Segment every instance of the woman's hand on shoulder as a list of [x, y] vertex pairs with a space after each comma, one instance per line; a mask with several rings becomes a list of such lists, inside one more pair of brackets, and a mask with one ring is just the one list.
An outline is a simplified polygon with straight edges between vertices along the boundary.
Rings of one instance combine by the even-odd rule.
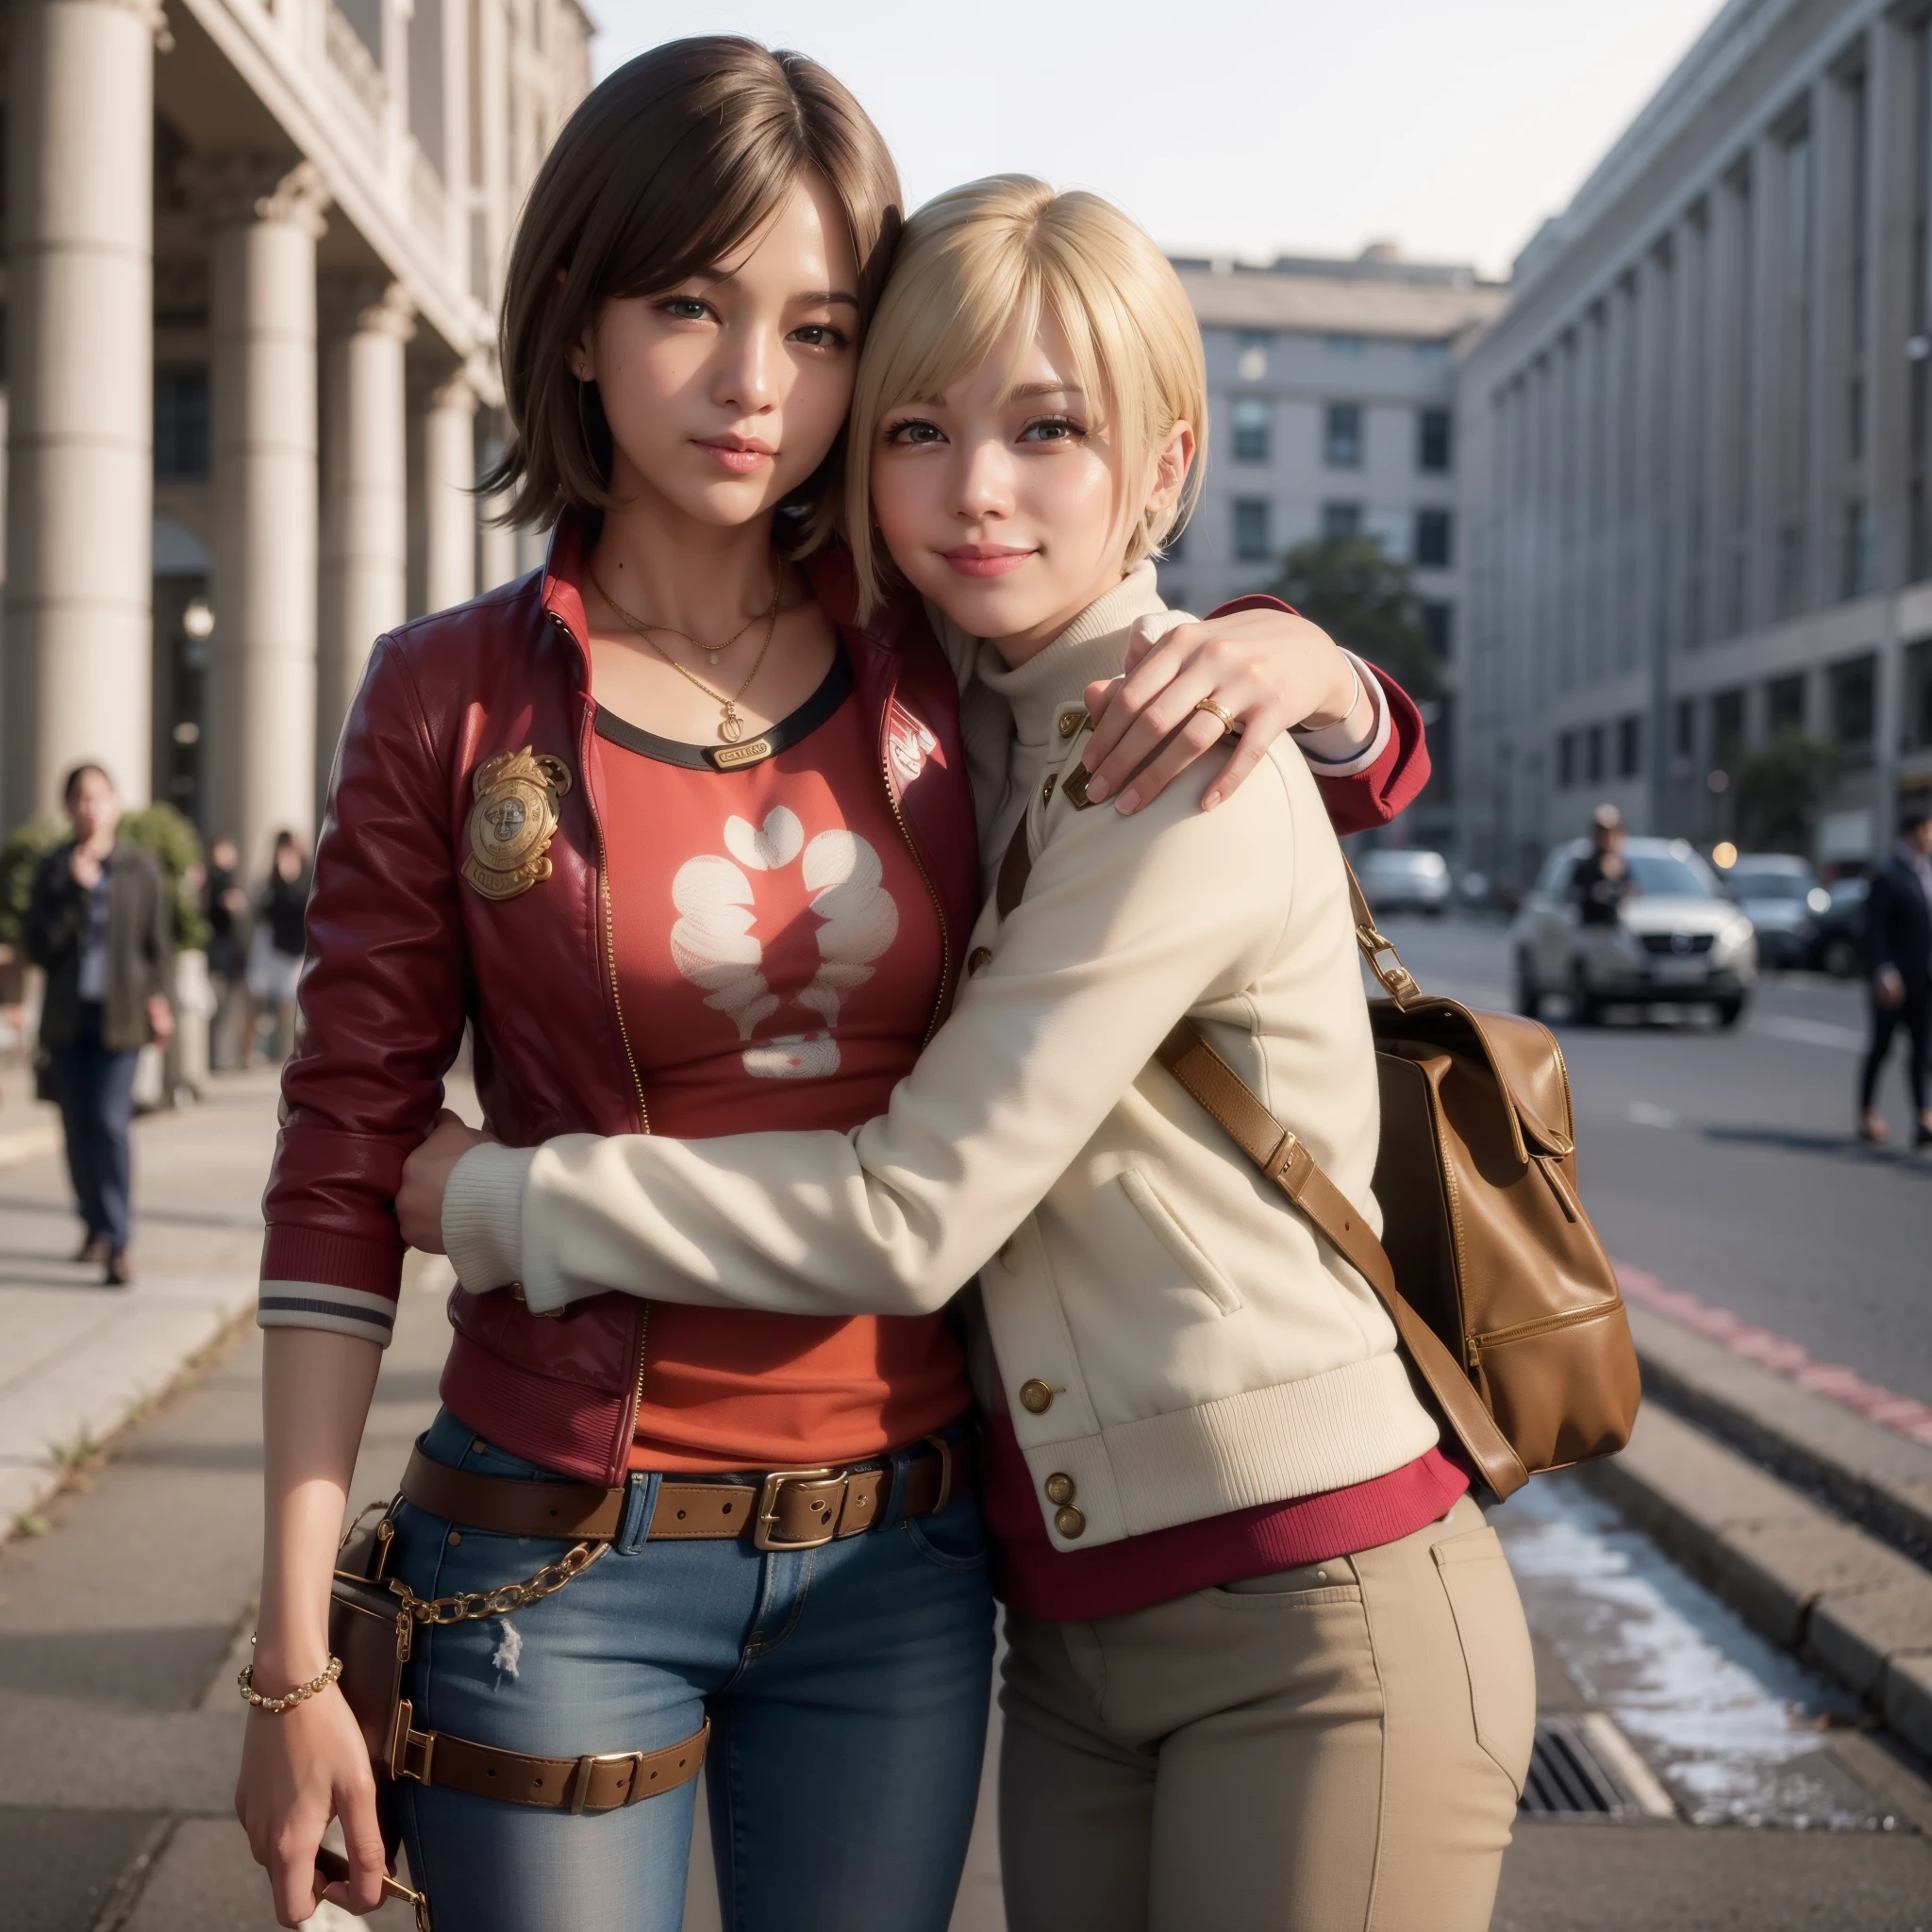
[[494, 1141], [491, 1134], [469, 1127], [456, 1113], [444, 1108], [428, 1135], [406, 1160], [395, 1202], [396, 1214], [406, 1243], [424, 1252], [438, 1254], [444, 1252], [441, 1224], [443, 1200], [456, 1164], [474, 1147]]
[[1128, 814], [1151, 802], [1183, 771], [1222, 743], [1227, 733], [1220, 717], [1200, 707], [1209, 702], [1241, 726], [1224, 764], [1203, 796], [1202, 809], [1211, 809], [1238, 788], [1284, 731], [1299, 726], [1322, 726], [1340, 722], [1357, 699], [1357, 682], [1352, 663], [1323, 629], [1298, 615], [1282, 609], [1249, 609], [1198, 623], [1183, 623], [1155, 637], [1156, 619], [1138, 620], [1128, 648], [1125, 675], [1090, 686], [1085, 698], [1097, 725], [1082, 756], [1091, 776], [1087, 796], [1097, 803], [1119, 793], [1116, 809]]

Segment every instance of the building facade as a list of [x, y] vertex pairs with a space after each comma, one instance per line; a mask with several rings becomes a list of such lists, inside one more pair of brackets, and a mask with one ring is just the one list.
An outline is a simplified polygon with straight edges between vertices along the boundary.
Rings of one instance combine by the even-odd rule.
[[1550, 841], [1581, 831], [1598, 801], [1614, 801], [1637, 827], [1709, 841], [1737, 832], [1733, 769], [1755, 747], [1790, 726], [1834, 745], [1837, 770], [1818, 821], [1814, 856], [1825, 864], [1864, 864], [1884, 849], [1901, 795], [1932, 791], [1931, 294], [1926, 227], [1932, 201], [1932, 56], [1924, 0], [1731, 0], [1574, 197], [1518, 258], [1508, 309], [1461, 358], [1462, 499], [1471, 556], [1469, 648], [1457, 668], [1463, 786], [1460, 806], [1468, 858], [1507, 879], [1524, 880]]
[[176, 802], [210, 835], [234, 835], [253, 871], [280, 827], [309, 833], [341, 720], [375, 637], [409, 615], [461, 600], [524, 566], [516, 536], [486, 527], [471, 486], [500, 438], [501, 386], [492, 345], [502, 271], [514, 213], [555, 132], [589, 86], [589, 20], [570, 0], [10, 0], [6, 46], [7, 535], [0, 810], [7, 825], [58, 808], [60, 774], [81, 758], [105, 763], [128, 799]]
[[[1455, 662], [1460, 645], [1462, 559], [1456, 495], [1458, 467], [1454, 355], [1456, 344], [1497, 313], [1507, 292], [1465, 266], [1406, 261], [1390, 243], [1377, 243], [1354, 261], [1287, 257], [1265, 268], [1226, 260], [1175, 259], [1205, 337], [1210, 408], [1208, 462], [1197, 512], [1160, 569], [1167, 601], [1197, 611], [1274, 582], [1290, 549], [1322, 536], [1368, 535], [1413, 571], [1429, 641], [1447, 665]], [[1438, 780], [1409, 831], [1434, 838], [1451, 788]]]

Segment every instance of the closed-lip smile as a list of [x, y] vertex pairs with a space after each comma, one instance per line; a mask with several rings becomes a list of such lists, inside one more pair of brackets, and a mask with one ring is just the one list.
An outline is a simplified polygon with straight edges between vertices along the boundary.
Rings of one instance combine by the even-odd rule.
[[773, 458], [776, 452], [772, 445], [756, 438], [728, 433], [724, 435], [695, 440], [696, 446], [709, 453], [720, 465], [735, 474], [749, 474]]
[[979, 543], [967, 543], [946, 550], [941, 554], [956, 573], [965, 576], [986, 578], [1001, 576], [1011, 572], [1037, 553], [1029, 547]]

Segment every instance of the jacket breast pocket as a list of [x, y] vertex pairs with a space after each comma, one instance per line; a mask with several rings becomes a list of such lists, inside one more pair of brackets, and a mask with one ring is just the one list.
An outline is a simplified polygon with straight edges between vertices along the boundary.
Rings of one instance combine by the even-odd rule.
[[1191, 1284], [1223, 1315], [1238, 1312], [1245, 1306], [1239, 1290], [1187, 1230], [1142, 1174], [1129, 1167], [1117, 1175], [1119, 1189], [1148, 1231]]

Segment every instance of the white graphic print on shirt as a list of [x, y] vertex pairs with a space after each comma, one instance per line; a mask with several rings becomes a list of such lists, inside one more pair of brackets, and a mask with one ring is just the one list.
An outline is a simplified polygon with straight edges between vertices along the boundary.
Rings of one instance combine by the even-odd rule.
[[[897, 906], [883, 886], [881, 862], [870, 842], [842, 827], [822, 831], [807, 841], [801, 821], [789, 808], [777, 807], [759, 827], [734, 814], [723, 829], [728, 857], [707, 855], [686, 861], [673, 879], [673, 899], [679, 915], [670, 937], [674, 958], [683, 977], [708, 992], [704, 1004], [731, 1017], [744, 1044], [742, 1062], [747, 1074], [764, 1078], [822, 1077], [836, 1072], [841, 1061], [835, 1029], [845, 997], [874, 975], [873, 964], [891, 945], [898, 931]], [[790, 996], [774, 992], [763, 972], [764, 947], [756, 932], [755, 891], [747, 872], [775, 874], [799, 861], [811, 908], [823, 921], [816, 931], [819, 963], [809, 982]], [[752, 1038], [759, 1024], [788, 1004], [808, 1008], [823, 1021], [823, 1031], [787, 1033], [760, 1041]]]

